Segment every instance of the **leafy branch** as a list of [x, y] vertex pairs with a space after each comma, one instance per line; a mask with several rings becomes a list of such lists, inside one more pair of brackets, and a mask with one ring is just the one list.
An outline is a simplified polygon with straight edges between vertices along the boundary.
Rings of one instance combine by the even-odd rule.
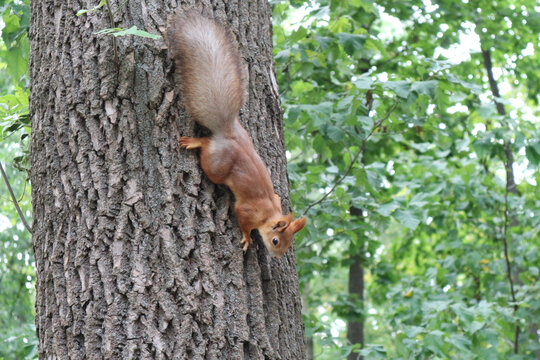
[[[376, 129], [380, 128], [384, 122], [388, 119], [396, 107], [399, 102], [395, 101], [391, 108], [387, 112], [384, 117], [375, 122], [370, 132], [362, 141], [362, 145], [356, 153], [352, 159], [350, 164], [345, 172], [333, 185], [331, 189], [327, 192], [319, 199], [315, 201], [308, 205], [304, 211], [302, 216], [305, 216], [311, 208], [321, 203], [336, 189], [338, 185], [342, 183], [345, 178], [349, 175], [358, 159], [365, 151], [365, 146], [368, 139], [372, 136]], [[372, 102], [371, 93], [368, 91], [367, 101], [369, 110], [371, 110]]]
[[114, 20], [114, 15], [124, 6], [125, 6], [128, 0], [125, 0], [114, 12], [111, 7], [110, 1], [106, 0], [101, 0], [99, 4], [94, 7], [90, 9], [82, 9], [77, 12], [76, 15], [79, 16], [86, 13], [96, 11], [100, 9], [106, 5], [107, 9], [107, 14], [109, 18], [110, 24], [111, 27], [97, 31], [95, 34], [100, 34], [113, 35], [112, 42], [113, 40], [114, 58], [116, 64], [119, 64], [118, 53], [118, 49], [116, 39], [116, 37], [122, 36], [131, 35], [147, 38], [155, 39], [156, 40], [162, 37], [159, 35], [149, 33], [143, 30], [139, 30], [135, 25], [128, 29], [116, 27], [116, 23]]

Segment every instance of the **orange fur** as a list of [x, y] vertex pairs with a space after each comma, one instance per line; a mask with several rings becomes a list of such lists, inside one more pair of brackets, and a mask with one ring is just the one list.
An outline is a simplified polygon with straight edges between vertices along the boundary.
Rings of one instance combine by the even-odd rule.
[[235, 197], [235, 211], [242, 234], [243, 249], [247, 250], [252, 241], [250, 235], [251, 230], [258, 229], [266, 247], [273, 256], [281, 257], [292, 244], [294, 233], [302, 229], [306, 222], [305, 218], [293, 220], [292, 213], [283, 216], [280, 197], [275, 194], [267, 168], [257, 153], [249, 136], [238, 120], [238, 113], [243, 104], [246, 85], [237, 44], [231, 31], [215, 20], [195, 12], [190, 12], [177, 15], [173, 18], [167, 30], [167, 39], [170, 51], [176, 62], [179, 75], [186, 108], [196, 121], [209, 129], [212, 133], [211, 137], [197, 138], [182, 137], [179, 141], [180, 147], [188, 149], [201, 148], [201, 167], [213, 183], [227, 185], [232, 191]]

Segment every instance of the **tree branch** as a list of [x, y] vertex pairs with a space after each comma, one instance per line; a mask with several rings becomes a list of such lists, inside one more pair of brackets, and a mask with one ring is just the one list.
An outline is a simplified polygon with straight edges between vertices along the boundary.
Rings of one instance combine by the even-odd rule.
[[32, 230], [30, 225], [28, 223], [19, 205], [15, 195], [10, 184], [1, 162], [0, 163], [0, 170], [9, 192], [13, 203], [17, 211], [19, 216], [25, 227], [30, 234], [32, 234]]
[[[509, 193], [519, 194], [515, 182], [513, 170], [513, 153], [509, 142], [505, 141], [504, 144], [506, 159], [505, 164], [506, 178], [505, 197], [504, 220], [503, 234], [502, 238], [504, 249], [504, 253], [510, 290], [513, 303], [514, 315], [518, 309], [518, 304], [516, 300], [514, 282], [512, 276], [512, 269], [509, 255], [508, 238], [507, 233], [508, 229], [508, 225], [517, 225], [517, 219], [512, 216], [512, 224], [509, 224], [509, 210], [508, 197]], [[482, 54], [485, 68], [487, 73], [491, 91], [494, 97], [494, 101], [499, 115], [505, 116], [506, 112], [503, 104], [497, 100], [500, 96], [498, 86], [493, 74], [492, 68], [491, 53], [489, 49], [482, 49]], [[519, 347], [519, 342], [520, 326], [516, 324], [514, 336], [514, 353], [518, 355]]]
[[314, 206], [324, 201], [336, 188], [348, 175], [352, 169], [355, 163], [359, 156], [363, 151], [363, 147], [361, 147], [357, 152], [351, 162], [351, 163], [346, 171], [334, 184], [330, 190], [326, 193], [318, 200], [308, 205], [304, 212], [302, 216], [305, 216], [310, 209]]

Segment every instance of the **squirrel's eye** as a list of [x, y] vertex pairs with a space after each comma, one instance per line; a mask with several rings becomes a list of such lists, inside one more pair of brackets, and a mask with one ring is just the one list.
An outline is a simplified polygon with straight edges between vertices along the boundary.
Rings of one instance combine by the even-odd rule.
[[279, 242], [278, 238], [274, 238], [273, 237], [272, 242], [275, 246], [277, 246]]

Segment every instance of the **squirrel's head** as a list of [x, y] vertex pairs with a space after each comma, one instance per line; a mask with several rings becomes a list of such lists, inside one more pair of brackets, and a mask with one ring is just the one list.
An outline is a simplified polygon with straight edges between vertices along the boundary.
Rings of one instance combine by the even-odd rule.
[[304, 217], [293, 221], [293, 217], [292, 213], [276, 218], [269, 221], [259, 228], [259, 232], [264, 243], [264, 244], [272, 256], [280, 258], [289, 248], [291, 246], [293, 239], [293, 235], [304, 227], [306, 223], [306, 218]]

